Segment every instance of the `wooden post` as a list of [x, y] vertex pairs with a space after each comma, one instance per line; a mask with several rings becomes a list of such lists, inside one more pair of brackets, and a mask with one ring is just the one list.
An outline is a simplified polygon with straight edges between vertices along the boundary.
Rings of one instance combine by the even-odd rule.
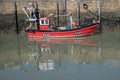
[[77, 13], [78, 21], [78, 25], [82, 24], [81, 23], [81, 19], [79, 18], [81, 18], [80, 7], [81, 0], [77, 0]]
[[62, 0], [62, 10], [65, 11], [66, 11], [66, 5], [67, 1], [66, 0]]
[[57, 21], [57, 27], [59, 27], [59, 5], [58, 0], [56, 0], [56, 9]]
[[[66, 7], [67, 1], [66, 0], [62, 0], [62, 7], [63, 15], [66, 15]], [[66, 26], [66, 22], [67, 22], [66, 16], [63, 16], [63, 26]]]
[[16, 33], [19, 34], [19, 29], [18, 24], [18, 20], [17, 7], [16, 2], [14, 3], [15, 11], [15, 15], [16, 27]]
[[101, 18], [101, 2], [100, 1], [96, 2], [98, 3], [98, 16], [99, 14], [98, 20], [100, 21], [101, 20], [100, 16]]
[[99, 28], [100, 32], [102, 32], [102, 28], [101, 19], [101, 10], [102, 4], [101, 6], [101, 1], [100, 0], [96, 3], [98, 3], [98, 16], [99, 14], [98, 19], [100, 23], [100, 27]]

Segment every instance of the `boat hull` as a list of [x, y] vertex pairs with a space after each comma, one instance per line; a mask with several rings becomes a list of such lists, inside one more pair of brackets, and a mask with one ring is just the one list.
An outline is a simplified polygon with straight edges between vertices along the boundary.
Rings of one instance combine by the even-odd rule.
[[29, 37], [76, 37], [89, 35], [94, 34], [96, 30], [99, 25], [100, 24], [92, 24], [92, 25], [82, 28], [75, 29], [69, 30], [64, 30], [56, 31], [44, 30], [40, 30], [38, 31], [39, 30], [33, 31], [27, 31], [28, 38]]

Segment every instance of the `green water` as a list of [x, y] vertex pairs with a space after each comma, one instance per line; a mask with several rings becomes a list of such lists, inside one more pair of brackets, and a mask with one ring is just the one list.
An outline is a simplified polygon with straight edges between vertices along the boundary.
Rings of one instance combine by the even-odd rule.
[[[55, 42], [50, 42], [53, 40], [47, 39], [46, 39], [42, 41], [38, 38], [37, 41], [30, 41], [24, 34], [14, 35], [1, 35], [0, 38], [0, 80], [119, 80], [120, 78], [119, 73], [120, 75], [120, 32], [109, 32], [107, 33], [98, 34], [96, 35], [73, 39], [71, 43], [68, 43], [69, 41], [60, 42], [60, 39], [55, 40]], [[35, 39], [30, 39], [33, 40]]]

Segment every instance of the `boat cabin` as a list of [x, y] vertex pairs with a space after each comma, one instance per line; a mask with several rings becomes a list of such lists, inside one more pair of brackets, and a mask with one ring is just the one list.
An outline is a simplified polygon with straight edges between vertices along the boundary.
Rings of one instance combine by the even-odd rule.
[[50, 28], [50, 23], [52, 19], [53, 18], [40, 18], [39, 22], [40, 24], [40, 30], [49, 30]]

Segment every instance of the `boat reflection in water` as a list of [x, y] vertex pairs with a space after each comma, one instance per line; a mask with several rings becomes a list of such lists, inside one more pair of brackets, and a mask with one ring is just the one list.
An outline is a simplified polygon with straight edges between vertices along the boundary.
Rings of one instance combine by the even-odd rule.
[[44, 43], [41, 45], [37, 44], [34, 42], [30, 42], [29, 45], [29, 51], [30, 49], [28, 57], [26, 61], [22, 66], [22, 70], [26, 72], [28, 71], [37, 70], [45, 70], [43, 71], [51, 70], [55, 69], [55, 60], [53, 60], [51, 56], [52, 56], [51, 49], [50, 50], [50, 45], [45, 43]]
[[98, 42], [95, 41], [94, 37], [82, 37], [80, 38], [28, 38], [29, 45], [28, 43], [29, 49], [29, 55], [28, 59], [22, 67], [23, 70], [26, 71], [24, 70], [29, 70], [30, 66], [32, 67], [30, 68], [36, 68], [36, 70], [41, 70], [45, 71], [57, 69], [63, 67], [64, 67], [64, 60], [67, 60], [72, 61], [78, 64], [85, 64], [89, 63], [89, 60], [87, 60], [87, 55], [93, 55], [95, 56], [97, 52], [99, 55], [100, 51]]
[[[103, 35], [102, 36], [94, 35], [96, 36], [92, 36], [73, 38], [45, 38], [47, 37], [41, 38], [26, 38], [22, 38], [20, 37], [16, 39], [21, 39], [15, 42], [19, 45], [14, 45], [15, 44], [14, 40], [13, 40], [14, 38], [10, 36], [8, 39], [5, 39], [2, 41], [9, 40], [14, 42], [12, 42], [5, 44], [1, 44], [2, 47], [0, 51], [0, 70], [19, 70], [25, 72], [37, 71], [39, 72], [44, 71], [42, 72], [54, 71], [67, 71], [68, 68], [70, 68], [75, 71], [72, 72], [74, 72], [78, 70], [76, 69], [81, 69], [80, 66], [82, 67], [83, 66], [89, 67], [89, 65], [96, 67], [96, 70], [100, 68], [100, 69], [104, 69], [105, 67], [103, 66], [107, 66], [106, 68], [112, 67], [112, 70], [114, 70], [114, 68], [119, 68], [120, 66], [120, 47], [119, 36], [113, 40], [111, 40], [111, 36], [109, 37], [107, 37]], [[13, 46], [11, 47], [12, 46], [8, 46], [12, 44]], [[10, 40], [9, 39], [10, 37], [12, 39]], [[5, 49], [7, 46], [7, 50]], [[98, 65], [100, 66], [95, 66]], [[75, 66], [77, 67], [72, 67]]]

